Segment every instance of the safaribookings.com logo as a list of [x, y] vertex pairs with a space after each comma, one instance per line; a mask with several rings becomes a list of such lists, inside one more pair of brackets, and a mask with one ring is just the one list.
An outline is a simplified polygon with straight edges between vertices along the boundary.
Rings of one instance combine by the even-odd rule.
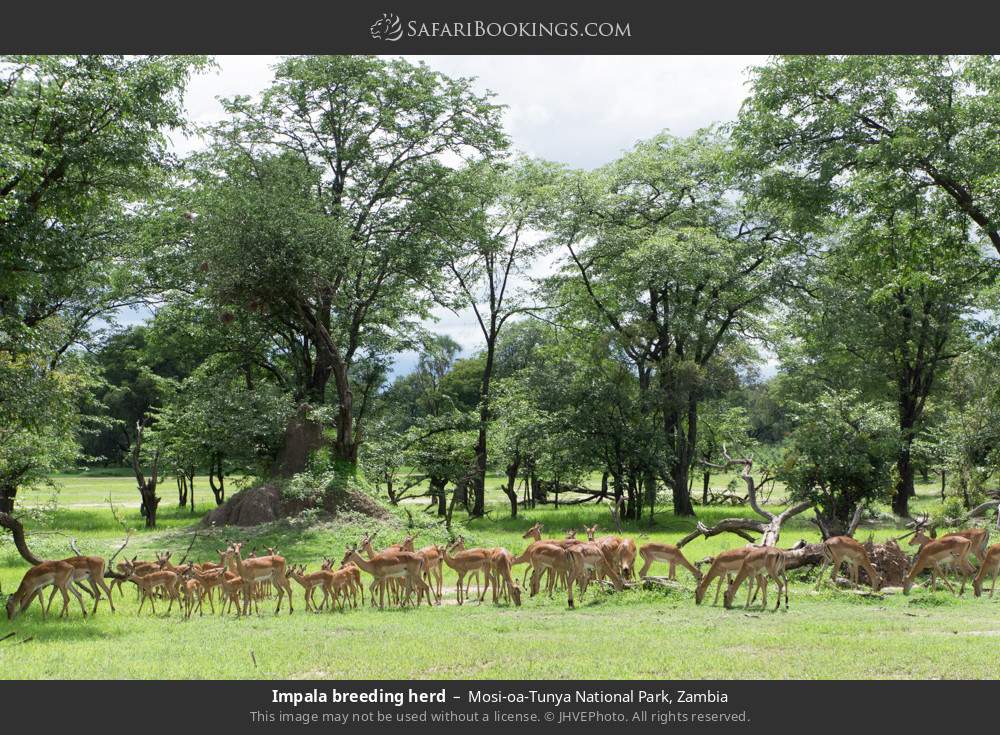
[[372, 39], [394, 42], [404, 37], [411, 38], [571, 38], [579, 37], [596, 38], [632, 37], [629, 22], [615, 21], [594, 22], [562, 21], [497, 22], [475, 21], [424, 22], [411, 20], [404, 25], [399, 16], [393, 13], [385, 13], [369, 28]]

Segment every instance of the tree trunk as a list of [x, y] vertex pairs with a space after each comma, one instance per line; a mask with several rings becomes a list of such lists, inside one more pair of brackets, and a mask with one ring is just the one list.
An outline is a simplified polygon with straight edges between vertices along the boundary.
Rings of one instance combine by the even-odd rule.
[[900, 438], [901, 442], [897, 462], [898, 479], [892, 505], [893, 512], [899, 517], [909, 517], [908, 503], [910, 498], [915, 496], [914, 471], [911, 456], [911, 448], [913, 440], [914, 420], [912, 402], [905, 398], [900, 400]]
[[945, 500], [946, 484], [946, 470], [942, 468], [940, 472], [941, 477], [940, 490], [940, 494], [942, 502]]
[[[33, 554], [27, 544], [23, 527], [19, 520], [15, 518], [5, 509], [0, 512], [0, 527], [8, 529], [12, 534], [15, 546], [24, 560], [33, 566], [41, 563], [44, 561]], [[9, 496], [10, 505], [12, 506], [13, 502], [13, 495]], [[7, 500], [8, 496], [2, 495], [0, 500]]]
[[190, 511], [193, 515], [195, 511], [195, 471], [193, 467], [189, 472], [188, 479], [189, 496], [190, 506]]
[[516, 452], [512, 462], [508, 464], [506, 469], [507, 483], [504, 490], [510, 502], [511, 508], [511, 518], [517, 518], [518, 502], [516, 484], [520, 463], [519, 455]]
[[[217, 505], [222, 505], [225, 497], [223, 460], [221, 455], [216, 455], [213, 459], [209, 471], [209, 483]], [[216, 486], [216, 478], [219, 482]]]
[[187, 482], [182, 470], [180, 474], [176, 475], [175, 479], [178, 491], [178, 507], [183, 508], [187, 505]]
[[476, 475], [473, 481], [473, 505], [471, 513], [473, 517], [483, 516], [485, 509], [485, 483], [488, 461], [487, 452], [488, 426], [490, 418], [490, 388], [495, 355], [495, 335], [487, 340], [486, 358], [481, 383], [479, 399], [479, 427], [475, 452], [476, 456]]
[[703, 490], [702, 505], [706, 507], [709, 503], [709, 499], [710, 481], [711, 474], [708, 470], [703, 473]]

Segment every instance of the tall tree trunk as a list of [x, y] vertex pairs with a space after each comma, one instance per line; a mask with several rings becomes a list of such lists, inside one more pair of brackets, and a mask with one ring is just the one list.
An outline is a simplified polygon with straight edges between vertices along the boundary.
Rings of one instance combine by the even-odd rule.
[[490, 387], [495, 355], [495, 335], [491, 335], [487, 341], [486, 358], [481, 383], [479, 399], [479, 427], [475, 452], [476, 456], [476, 475], [473, 481], [473, 498], [472, 517], [478, 517], [484, 515], [485, 509], [485, 483], [488, 461], [487, 452], [488, 426], [490, 418]]
[[191, 467], [188, 477], [188, 484], [190, 508], [192, 515], [195, 511], [195, 469]]
[[702, 505], [707, 506], [709, 502], [710, 479], [711, 475], [710, 471], [705, 471], [703, 474], [703, 488]]
[[518, 500], [516, 488], [516, 482], [520, 465], [520, 460], [519, 455], [516, 451], [512, 462], [508, 464], [506, 469], [507, 483], [504, 490], [510, 502], [511, 508], [511, 518], [517, 518]]
[[[209, 472], [209, 483], [217, 505], [222, 505], [225, 497], [223, 459], [221, 454], [213, 457]], [[219, 482], [216, 486], [216, 478]]]
[[186, 476], [183, 470], [179, 470], [180, 474], [175, 475], [175, 479], [178, 491], [178, 507], [183, 508], [186, 506], [188, 493]]
[[892, 501], [893, 512], [899, 517], [909, 517], [908, 503], [910, 498], [915, 496], [914, 469], [912, 462], [911, 451], [912, 445], [915, 435], [915, 427], [917, 419], [916, 397], [911, 395], [905, 387], [900, 390], [899, 409], [900, 445], [896, 463], [897, 467], [898, 479], [895, 492]]

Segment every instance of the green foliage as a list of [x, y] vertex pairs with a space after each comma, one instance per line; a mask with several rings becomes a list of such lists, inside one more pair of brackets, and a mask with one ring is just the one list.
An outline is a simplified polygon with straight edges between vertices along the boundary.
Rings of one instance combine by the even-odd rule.
[[891, 469], [896, 436], [891, 415], [884, 407], [863, 401], [856, 392], [835, 393], [827, 392], [808, 403], [795, 406], [796, 425], [789, 439], [789, 445], [778, 476], [785, 482], [791, 498], [812, 500], [825, 520], [846, 526], [858, 505], [887, 499], [891, 493]]

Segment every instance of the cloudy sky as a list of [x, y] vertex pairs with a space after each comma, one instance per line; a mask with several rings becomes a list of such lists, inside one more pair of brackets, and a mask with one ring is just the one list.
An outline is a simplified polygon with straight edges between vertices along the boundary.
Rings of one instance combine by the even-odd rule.
[[[681, 137], [707, 125], [733, 120], [746, 93], [747, 68], [765, 61], [762, 56], [427, 56], [413, 57], [450, 76], [474, 77], [478, 90], [496, 93], [496, 101], [507, 106], [506, 127], [516, 149], [527, 154], [577, 167], [591, 168], [608, 162], [639, 140], [665, 130]], [[220, 69], [195, 78], [190, 85], [186, 101], [190, 117], [197, 125], [218, 121], [222, 113], [218, 98], [243, 94], [254, 96], [269, 83], [274, 56], [223, 56], [216, 59]], [[480, 337], [471, 312], [456, 315], [441, 311], [433, 330], [455, 337], [467, 353], [478, 349]], [[176, 137], [173, 146], [182, 154], [198, 146], [198, 140]], [[407, 354], [396, 364], [396, 371], [407, 371], [414, 359]]]

